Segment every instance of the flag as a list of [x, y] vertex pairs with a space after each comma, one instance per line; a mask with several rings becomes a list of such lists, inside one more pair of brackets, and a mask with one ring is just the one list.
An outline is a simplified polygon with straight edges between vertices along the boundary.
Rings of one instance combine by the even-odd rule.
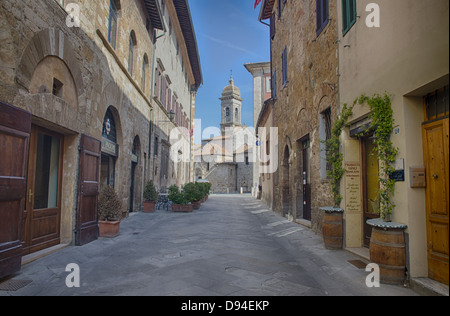
[[256, 10], [256, 7], [260, 4], [262, 0], [256, 0], [255, 3], [254, 7]]

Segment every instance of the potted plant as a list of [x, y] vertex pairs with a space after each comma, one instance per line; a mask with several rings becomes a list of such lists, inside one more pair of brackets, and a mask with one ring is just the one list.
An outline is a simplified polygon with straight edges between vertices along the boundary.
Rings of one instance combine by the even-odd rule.
[[99, 233], [100, 237], [114, 238], [114, 237], [118, 236], [120, 227], [120, 222], [122, 218], [121, 202], [118, 196], [113, 187], [109, 186], [105, 186], [101, 191], [99, 195], [98, 206]]
[[186, 197], [187, 200], [193, 204], [193, 208], [195, 209], [199, 209], [201, 205], [201, 200], [203, 199], [204, 195], [204, 194], [200, 185], [201, 184], [195, 183], [189, 183], [184, 186], [184, 193]]
[[197, 182], [195, 183], [199, 186], [200, 190], [201, 191], [203, 196], [201, 200], [202, 203], [206, 201], [208, 198], [209, 192], [211, 187], [211, 183], [207, 182]]
[[158, 193], [156, 189], [152, 180], [148, 181], [144, 189], [143, 195], [144, 201], [144, 212], [147, 213], [153, 213], [155, 210], [155, 206], [158, 199]]
[[185, 192], [179, 190], [178, 186], [172, 185], [174, 186], [169, 187], [169, 194], [168, 198], [172, 203], [172, 211], [175, 212], [192, 212], [193, 210], [193, 206], [190, 202], [186, 196]]

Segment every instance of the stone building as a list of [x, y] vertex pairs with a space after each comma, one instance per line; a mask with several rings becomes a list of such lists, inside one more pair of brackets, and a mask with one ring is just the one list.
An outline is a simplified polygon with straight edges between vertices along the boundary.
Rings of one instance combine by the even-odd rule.
[[231, 193], [238, 192], [247, 193], [251, 192], [253, 173], [254, 149], [253, 143], [255, 138], [254, 131], [241, 124], [242, 102], [241, 94], [238, 87], [234, 85], [233, 77], [231, 77], [227, 86], [223, 90], [221, 98], [221, 135], [207, 139], [202, 140], [202, 145], [197, 147], [195, 158], [195, 174], [197, 179], [202, 179], [207, 180], [212, 184], [211, 191], [215, 193]]
[[[156, 0], [142, 0], [126, 1], [112, 0], [94, 1], [90, 0], [68, 1], [43, 0], [37, 1], [15, 1], [5, 0], [0, 3], [0, 23], [2, 44], [0, 48], [0, 146], [2, 148], [0, 178], [0, 278], [20, 268], [21, 256], [40, 251], [46, 252], [72, 243], [83, 245], [98, 237], [97, 210], [97, 193], [105, 185], [113, 185], [122, 203], [123, 216], [141, 209], [143, 185], [149, 179], [154, 165], [161, 164], [160, 158], [154, 155], [152, 138], [155, 131], [161, 124], [152, 112], [159, 112], [160, 105], [153, 97], [154, 90], [157, 36], [166, 29], [167, 18]], [[187, 1], [163, 0], [178, 20], [174, 23], [186, 71], [173, 70], [170, 75], [173, 82], [185, 82], [176, 85], [178, 89], [189, 92], [178, 92], [186, 106], [177, 116], [176, 126], [191, 127], [190, 105], [202, 79], [195, 39]]]
[[[248, 63], [243, 66], [252, 74], [253, 80], [253, 125], [255, 129], [256, 135], [258, 135], [257, 122], [260, 115], [265, 101], [271, 98], [271, 71], [270, 62], [263, 62], [259, 63]], [[253, 163], [253, 172], [252, 195], [256, 197], [259, 191], [259, 186], [261, 182], [260, 175], [260, 166], [259, 153], [254, 156], [255, 160]], [[261, 147], [260, 141], [256, 143]]]
[[273, 209], [294, 221], [298, 221], [318, 232], [321, 230], [322, 214], [318, 208], [333, 204], [329, 179], [327, 177], [327, 166], [323, 143], [330, 135], [330, 127], [337, 114], [338, 95], [337, 91], [338, 77], [338, 59], [336, 5], [336, 1], [294, 1], [266, 0], [262, 2], [259, 21], [269, 20], [270, 24], [272, 79], [272, 114], [275, 125], [278, 129], [278, 152], [279, 166], [277, 171], [272, 175], [274, 188], [273, 197]]
[[[363, 94], [368, 96], [390, 94], [395, 128], [390, 140], [399, 151], [395, 164], [395, 193], [392, 199], [395, 206], [390, 220], [407, 226], [405, 232], [408, 276], [411, 282], [418, 278], [428, 277], [448, 285], [449, 223], [449, 170], [448, 142], [449, 132], [449, 2], [442, 0], [415, 1], [411, 0], [377, 1], [377, 7], [373, 7], [373, 2], [364, 0], [358, 1], [338, 1], [339, 68], [340, 104], [352, 104], [354, 100]], [[351, 179], [345, 176], [341, 188], [344, 199], [341, 206], [345, 211], [345, 244], [347, 248], [362, 249], [370, 244], [371, 227], [365, 223], [368, 218], [379, 217], [380, 202], [377, 198], [380, 185], [378, 179], [382, 162], [370, 152], [373, 147], [373, 131], [365, 129], [371, 122], [369, 117], [371, 110], [367, 104], [357, 104], [342, 136], [342, 148], [345, 166], [355, 165], [360, 176]], [[354, 194], [349, 188], [356, 185], [360, 194]]]
[[191, 21], [189, 15], [186, 16], [188, 9], [187, 1], [176, 1], [158, 0], [161, 11], [165, 29], [156, 33], [157, 42], [153, 62], [155, 74], [152, 99], [155, 103], [152, 114], [153, 123], [150, 140], [152, 144], [152, 155], [154, 163], [151, 167], [151, 178], [157, 187], [163, 191], [173, 184], [179, 186], [193, 180], [191, 157], [193, 149], [193, 139], [190, 132], [193, 128], [195, 97], [198, 88], [202, 82], [202, 76], [199, 58]]

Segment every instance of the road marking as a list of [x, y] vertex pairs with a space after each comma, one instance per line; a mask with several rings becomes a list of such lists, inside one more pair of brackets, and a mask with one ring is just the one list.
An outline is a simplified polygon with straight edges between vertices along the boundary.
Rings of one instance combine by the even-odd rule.
[[284, 221], [279, 221], [268, 224], [267, 226], [274, 227], [284, 224], [289, 223], [291, 222], [288, 220], [282, 220]]
[[275, 232], [268, 234], [268, 236], [274, 236], [279, 238], [280, 237], [284, 237], [299, 231], [303, 230], [303, 228], [297, 227], [292, 227], [281, 231]]
[[255, 211], [251, 211], [252, 214], [259, 214], [268, 212], [271, 210], [263, 209], [261, 210]]

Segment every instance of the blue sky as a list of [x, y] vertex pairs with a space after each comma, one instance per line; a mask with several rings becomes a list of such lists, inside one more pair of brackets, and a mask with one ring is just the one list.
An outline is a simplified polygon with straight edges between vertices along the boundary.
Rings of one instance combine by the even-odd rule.
[[[253, 127], [253, 111], [252, 76], [244, 67], [244, 63], [250, 63], [270, 61], [269, 27], [260, 23], [258, 19], [260, 6], [254, 10], [254, 0], [189, 0], [190, 9], [195, 30], [203, 76], [203, 84], [200, 88], [196, 100], [196, 119], [201, 118], [201, 131], [210, 126], [220, 127], [220, 99], [223, 88], [228, 85], [231, 69], [235, 84], [241, 91], [243, 100], [242, 111], [242, 123]], [[200, 143], [200, 131], [197, 126], [195, 137], [196, 143]]]

